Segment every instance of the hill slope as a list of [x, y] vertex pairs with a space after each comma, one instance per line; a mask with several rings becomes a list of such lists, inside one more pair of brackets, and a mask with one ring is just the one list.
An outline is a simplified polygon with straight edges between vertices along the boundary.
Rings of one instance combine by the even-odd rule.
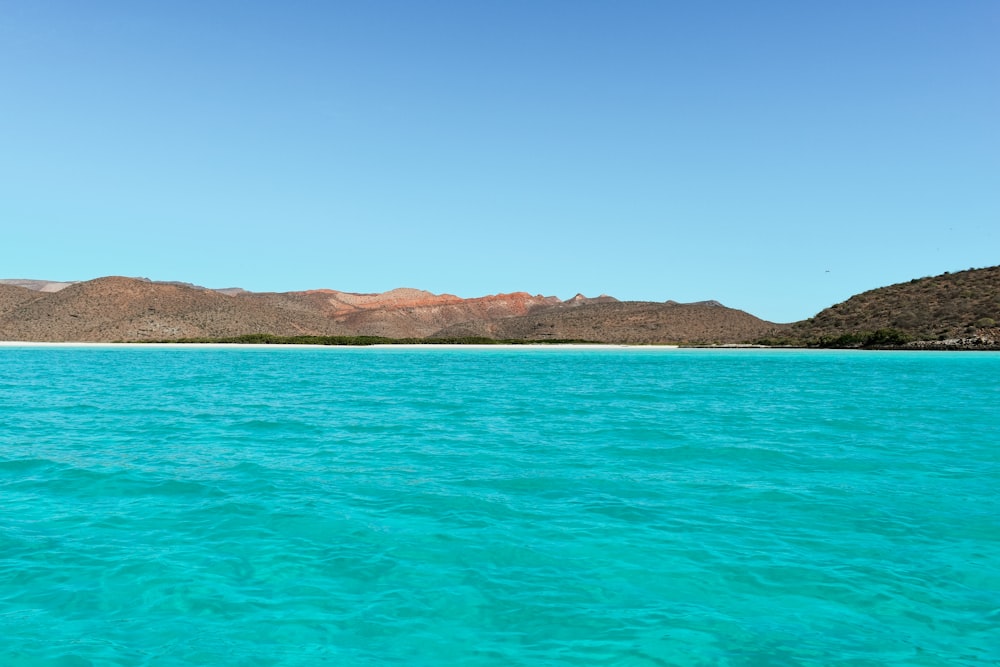
[[238, 299], [248, 301], [261, 300], [303, 312], [318, 313], [330, 319], [335, 326], [349, 335], [380, 336], [394, 338], [419, 338], [431, 336], [442, 329], [468, 320], [484, 320], [523, 315], [561, 303], [557, 297], [533, 296], [522, 292], [465, 299], [452, 295], [436, 295], [425, 291], [409, 289], [398, 289], [379, 294], [356, 294], [329, 290], [268, 294], [240, 294]]
[[252, 293], [237, 289], [211, 290], [183, 283], [119, 277], [109, 277], [69, 284], [56, 292], [39, 290], [46, 281], [16, 281], [26, 285], [0, 284], [0, 340], [103, 342], [235, 337], [247, 334], [271, 334], [279, 336], [376, 336], [406, 338], [482, 336], [501, 339], [534, 340], [568, 339], [615, 343], [740, 343], [772, 333], [781, 327], [714, 303], [696, 304], [621, 302], [607, 296], [589, 298], [579, 295], [567, 300], [520, 292], [468, 299], [410, 289], [399, 289], [380, 294], [357, 294], [328, 290], [282, 293]]
[[3, 318], [6, 314], [15, 310], [23, 305], [42, 297], [38, 292], [25, 287], [8, 284], [0, 284], [0, 318]]
[[793, 337], [811, 340], [889, 329], [894, 330], [913, 340], [932, 341], [967, 338], [972, 336], [987, 335], [1000, 319], [1000, 265], [921, 278], [864, 292], [822, 311], [811, 319], [791, 325], [790, 332]]
[[589, 299], [580, 295], [567, 300], [520, 292], [469, 299], [411, 289], [398, 289], [379, 294], [359, 294], [327, 290], [281, 293], [252, 293], [237, 289], [211, 290], [183, 283], [165, 283], [133, 278], [111, 277], [75, 283], [17, 280], [0, 281], [0, 340], [63, 341], [168, 340], [182, 338], [216, 338], [262, 333], [284, 336], [382, 336], [390, 338], [469, 337], [522, 340], [568, 339], [612, 343], [646, 343], [726, 344], [770, 340], [809, 345], [830, 344], [856, 345], [878, 331], [878, 341], [889, 345], [907, 340], [967, 347], [1000, 346], [1000, 270], [999, 266], [917, 279], [864, 292], [793, 325], [777, 325], [713, 302], [693, 304], [638, 302], [621, 302], [605, 296]]
[[120, 340], [152, 340], [202, 336], [218, 337], [252, 333], [269, 333], [282, 332], [317, 335], [338, 333], [335, 323], [317, 314], [291, 312], [263, 303], [238, 303], [236, 298], [212, 291], [121, 277], [108, 277], [74, 284], [54, 293], [31, 292], [32, 298], [21, 301], [5, 312], [0, 312], [0, 339], [24, 341], [81, 341], [104, 342]]
[[761, 320], [747, 313], [718, 305], [641, 302], [592, 302], [570, 307], [555, 307], [520, 317], [486, 321], [473, 321], [442, 330], [438, 336], [484, 336], [500, 339], [535, 340], [558, 339], [585, 340], [627, 344], [681, 343], [692, 344], [713, 344], [742, 343], [782, 332], [783, 326]]

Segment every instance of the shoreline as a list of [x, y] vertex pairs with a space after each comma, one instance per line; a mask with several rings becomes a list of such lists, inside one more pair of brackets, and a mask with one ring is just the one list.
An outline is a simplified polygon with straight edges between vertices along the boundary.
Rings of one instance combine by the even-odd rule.
[[0, 349], [24, 348], [143, 349], [356, 349], [374, 348], [382, 350], [400, 349], [407, 350], [573, 350], [581, 351], [616, 350], [654, 351], [671, 350], [719, 350], [816, 351], [823, 350], [869, 352], [880, 351], [913, 352], [1000, 352], [1000, 346], [948, 346], [944, 345], [853, 347], [771, 346], [748, 344], [688, 345], [665, 344], [583, 343], [498, 343], [494, 344], [472, 343], [390, 343], [356, 344], [264, 343], [169, 342], [13, 341], [0, 341]]
[[500, 343], [496, 344], [414, 343], [355, 345], [336, 345], [285, 343], [221, 343], [103, 342], [52, 342], [30, 341], [0, 341], [0, 348], [25, 347], [85, 348], [180, 349], [307, 349], [330, 348], [362, 349], [367, 348], [390, 349], [559, 349], [597, 350], [610, 349], [631, 349], [670, 350], [683, 349], [678, 345], [645, 345], [582, 343], [552, 344], [540, 343], [512, 344]]

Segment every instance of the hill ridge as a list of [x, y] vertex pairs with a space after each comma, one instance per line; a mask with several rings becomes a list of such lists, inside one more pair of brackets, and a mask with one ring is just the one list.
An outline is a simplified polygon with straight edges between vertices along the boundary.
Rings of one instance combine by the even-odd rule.
[[793, 337], [812, 341], [847, 336], [865, 332], [888, 331], [897, 332], [901, 338], [916, 341], [958, 341], [977, 337], [982, 329], [986, 337], [1000, 319], [1000, 265], [927, 276], [862, 292], [821, 311], [811, 318], [791, 325], [789, 332]]
[[358, 293], [321, 289], [292, 292], [250, 292], [240, 288], [210, 289], [187, 283], [115, 276], [70, 282], [18, 279], [0, 279], [0, 341], [131, 341], [230, 337], [254, 334], [281, 336], [376, 336], [390, 338], [448, 338], [479, 337], [533, 341], [567, 339], [611, 343], [747, 344], [764, 342], [802, 346], [823, 346], [1000, 347], [1000, 265], [926, 277], [865, 291], [795, 324], [775, 324], [713, 301], [683, 304], [675, 302], [621, 301], [604, 294], [591, 298], [579, 294], [567, 299], [519, 291], [469, 298], [404, 287], [381, 293]]
[[606, 295], [590, 298], [579, 294], [567, 300], [522, 291], [466, 298], [409, 288], [367, 294], [321, 289], [292, 292], [255, 293], [237, 288], [214, 290], [178, 281], [158, 281], [120, 276], [109, 276], [69, 283], [52, 292], [41, 289], [50, 281], [0, 280], [0, 339], [31, 341], [131, 341], [223, 337], [257, 334], [285, 336], [379, 336], [391, 338], [422, 338], [447, 336], [450, 331], [488, 331], [506, 338], [549, 340], [555, 332], [566, 332], [558, 337], [614, 343], [637, 342], [735, 342], [770, 331], [777, 326], [745, 313], [714, 304], [712, 314], [701, 312], [706, 306], [648, 302], [622, 302]]

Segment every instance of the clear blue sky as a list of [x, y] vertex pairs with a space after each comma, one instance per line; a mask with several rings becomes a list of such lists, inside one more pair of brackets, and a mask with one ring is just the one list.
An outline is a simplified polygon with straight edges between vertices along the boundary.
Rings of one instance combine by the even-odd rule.
[[801, 319], [861, 291], [922, 276], [1000, 263], [1000, 7], [996, 0], [711, 1], [707, 2], [551, 0], [196, 2], [0, 0], [0, 277], [77, 280], [120, 274], [272, 292], [320, 287], [371, 293], [403, 285], [468, 297], [519, 290], [561, 296], [607, 293], [623, 299], [695, 301], [711, 298], [777, 322]]

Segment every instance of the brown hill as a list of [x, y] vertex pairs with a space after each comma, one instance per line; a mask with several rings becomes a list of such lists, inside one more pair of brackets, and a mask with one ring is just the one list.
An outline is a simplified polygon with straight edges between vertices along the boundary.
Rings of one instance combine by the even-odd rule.
[[0, 317], [26, 303], [42, 297], [37, 292], [28, 288], [9, 284], [0, 284]]
[[995, 327], [1000, 318], [1000, 265], [921, 278], [864, 292], [822, 311], [811, 319], [793, 324], [789, 332], [796, 338], [811, 340], [884, 330], [893, 330], [910, 339], [928, 341], [959, 339], [977, 336], [979, 331]]
[[527, 340], [573, 339], [615, 343], [738, 343], [774, 333], [777, 326], [713, 303], [696, 304], [621, 302], [604, 295], [592, 299], [579, 295], [562, 303], [558, 298], [520, 292], [468, 299], [403, 288], [380, 294], [357, 294], [328, 290], [282, 293], [252, 293], [237, 289], [211, 290], [189, 284], [120, 277], [110, 277], [72, 284], [54, 292], [36, 290], [46, 281], [28, 281], [34, 289], [0, 283], [0, 340], [67, 341], [167, 340], [183, 338], [217, 338], [262, 333], [284, 336], [311, 335], [355, 336], [363, 335], [405, 338], [472, 336]]
[[100, 341], [230, 337], [253, 333], [267, 333], [284, 336], [307, 335], [376, 335], [394, 338], [427, 337], [446, 327], [472, 319], [488, 319], [524, 315], [536, 309], [561, 303], [557, 298], [515, 293], [468, 299], [403, 288], [380, 294], [358, 294], [327, 290], [285, 293], [252, 293], [240, 290], [211, 290], [180, 282], [152, 282], [144, 279], [109, 277], [74, 284], [51, 293], [0, 283], [0, 339], [31, 341]]
[[259, 302], [278, 307], [285, 311], [313, 314], [327, 318], [340, 335], [383, 336], [393, 338], [415, 338], [428, 337], [442, 329], [469, 320], [492, 319], [526, 314], [537, 309], [559, 304], [559, 299], [555, 297], [533, 296], [526, 293], [504, 294], [468, 299], [446, 294], [438, 295], [419, 290], [403, 288], [379, 294], [358, 294], [327, 290], [315, 290], [303, 292], [257, 294], [245, 293], [235, 297], [242, 302]]
[[18, 279], [0, 279], [0, 285], [12, 285], [27, 288], [34, 291], [49, 292], [55, 292], [65, 288], [74, 283], [68, 282]]
[[74, 284], [54, 293], [29, 292], [33, 298], [25, 299], [0, 315], [0, 339], [27, 341], [85, 341], [154, 340], [190, 337], [218, 337], [254, 333], [325, 335], [342, 333], [334, 323], [316, 313], [291, 312], [263, 303], [240, 303], [237, 298], [209, 290], [202, 290], [182, 285], [156, 283], [125, 277], [109, 277]]
[[184, 283], [165, 283], [133, 278], [111, 277], [77, 283], [25, 280], [0, 280], [0, 340], [61, 341], [167, 340], [181, 338], [216, 338], [261, 333], [280, 335], [368, 335], [402, 338], [483, 336], [497, 339], [536, 340], [568, 339], [615, 343], [744, 343], [767, 339], [807, 345], [845, 339], [851, 345], [873, 332], [880, 332], [879, 344], [913, 340], [971, 347], [1000, 344], [1000, 266], [917, 279], [862, 293], [793, 325], [776, 325], [711, 301], [692, 304], [617, 301], [604, 295], [592, 299], [579, 295], [567, 300], [520, 292], [469, 299], [405, 288], [378, 294], [359, 294], [329, 290], [282, 293], [253, 293], [238, 289], [212, 290]]
[[499, 319], [522, 316], [560, 303], [556, 297], [533, 296], [526, 293], [513, 293], [462, 300], [456, 302], [422, 305], [414, 305], [397, 308], [359, 311], [336, 318], [361, 335], [375, 335], [391, 337], [429, 337], [444, 329], [463, 322], [487, 322]]
[[683, 343], [690, 344], [724, 344], [743, 343], [764, 337], [778, 335], [784, 330], [783, 326], [761, 320], [747, 313], [717, 305], [641, 302], [592, 302], [569, 308], [555, 307], [521, 317], [469, 322], [442, 330], [437, 336], [483, 336], [501, 339], [534, 340], [558, 339], [581, 340], [628, 344]]

